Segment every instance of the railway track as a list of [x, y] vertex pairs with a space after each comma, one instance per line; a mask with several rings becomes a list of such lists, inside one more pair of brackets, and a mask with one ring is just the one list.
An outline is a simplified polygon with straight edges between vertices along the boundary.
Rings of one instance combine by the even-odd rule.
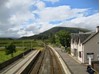
[[54, 53], [51, 49], [50, 47], [46, 46], [44, 50], [42, 52], [40, 56], [35, 64], [30, 71], [29, 74], [65, 74], [61, 65], [58, 59]]
[[51, 61], [52, 69], [52, 73], [50, 74], [65, 74], [60, 63], [60, 62], [52, 50], [50, 50], [52, 48], [49, 48], [49, 52], [52, 54], [50, 54], [51, 56]]

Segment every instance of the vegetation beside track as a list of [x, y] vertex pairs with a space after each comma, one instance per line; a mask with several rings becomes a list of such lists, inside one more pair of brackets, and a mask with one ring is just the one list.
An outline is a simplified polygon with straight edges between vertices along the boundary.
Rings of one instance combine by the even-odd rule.
[[0, 40], [0, 63], [4, 62], [12, 58], [10, 54], [8, 55], [6, 55], [5, 50], [5, 45], [6, 47], [9, 43], [13, 42], [16, 47], [16, 53], [14, 53], [14, 57], [24, 52], [29, 49], [37, 49], [42, 50], [43, 48], [43, 42], [38, 40]]

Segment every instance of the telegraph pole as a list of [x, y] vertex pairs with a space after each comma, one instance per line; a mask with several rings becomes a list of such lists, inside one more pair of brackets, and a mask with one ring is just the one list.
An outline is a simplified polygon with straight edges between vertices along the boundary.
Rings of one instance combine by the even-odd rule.
[[24, 56], [24, 39], [23, 41], [23, 58]]

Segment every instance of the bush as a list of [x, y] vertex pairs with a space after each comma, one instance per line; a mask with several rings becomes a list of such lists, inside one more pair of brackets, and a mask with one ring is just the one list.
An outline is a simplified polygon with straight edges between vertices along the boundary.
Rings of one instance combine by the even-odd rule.
[[66, 53], [67, 51], [70, 55], [71, 51], [70, 47], [69, 46], [66, 50]]
[[13, 53], [16, 52], [16, 46], [12, 43], [9, 44], [9, 45], [5, 47], [6, 51], [5, 49], [6, 55], [12, 54], [11, 55], [11, 57], [13, 57]]

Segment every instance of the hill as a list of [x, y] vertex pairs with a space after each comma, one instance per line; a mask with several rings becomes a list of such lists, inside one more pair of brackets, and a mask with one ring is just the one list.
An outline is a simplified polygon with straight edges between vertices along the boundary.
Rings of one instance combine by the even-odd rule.
[[3, 38], [0, 37], [0, 40], [13, 40], [13, 38], [7, 38], [3, 37], [5, 38], [1, 37]]
[[67, 27], [54, 27], [44, 32], [37, 35], [35, 35], [27, 37], [22, 37], [19, 39], [47, 39], [52, 35], [54, 35], [58, 32], [62, 30], [64, 30], [68, 32], [73, 33], [85, 32], [89, 32], [90, 30], [85, 29], [81, 28], [77, 28]]

